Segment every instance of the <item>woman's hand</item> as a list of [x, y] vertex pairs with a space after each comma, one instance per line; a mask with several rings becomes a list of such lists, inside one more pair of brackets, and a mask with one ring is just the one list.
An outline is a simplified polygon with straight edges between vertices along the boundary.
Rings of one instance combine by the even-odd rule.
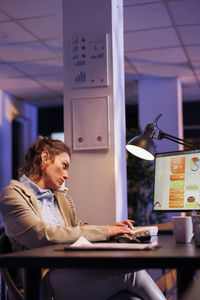
[[120, 222], [119, 222], [114, 225], [108, 227], [108, 230], [111, 237], [119, 234], [129, 234], [131, 233], [131, 229], [133, 229], [133, 223], [132, 225], [133, 221], [131, 220], [125, 220]]
[[123, 221], [122, 221], [115, 224], [115, 226], [126, 227], [128, 226], [130, 229], [133, 229], [133, 222], [135, 221], [128, 219]]

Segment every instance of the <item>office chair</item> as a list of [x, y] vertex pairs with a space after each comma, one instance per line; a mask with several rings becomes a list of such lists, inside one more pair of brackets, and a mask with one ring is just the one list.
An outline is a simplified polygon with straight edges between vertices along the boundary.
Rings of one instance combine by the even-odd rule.
[[[12, 271], [14, 270], [3, 268], [0, 269], [1, 275], [1, 300], [12, 300], [24, 300], [24, 297], [22, 293], [17, 287], [12, 277]], [[5, 233], [4, 228], [1, 228], [0, 231], [0, 254], [12, 253], [10, 252], [12, 252], [11, 245], [11, 244], [8, 238]]]

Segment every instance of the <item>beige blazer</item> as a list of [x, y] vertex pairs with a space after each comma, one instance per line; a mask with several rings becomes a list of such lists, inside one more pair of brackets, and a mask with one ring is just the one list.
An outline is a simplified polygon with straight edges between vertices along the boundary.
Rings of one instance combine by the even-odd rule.
[[55, 195], [57, 199], [59, 208], [66, 226], [61, 226], [51, 227], [43, 220], [40, 206], [37, 199], [25, 185], [16, 180], [11, 180], [9, 186], [6, 187], [2, 193], [0, 201], [0, 209], [6, 233], [11, 240], [15, 252], [25, 248], [31, 248], [44, 246], [56, 243], [72, 243], [82, 235], [83, 235], [90, 241], [103, 241], [109, 238], [108, 226], [100, 226], [84, 224], [80, 221], [76, 219], [72, 206], [70, 204], [71, 200], [67, 197], [64, 191], [57, 191]]

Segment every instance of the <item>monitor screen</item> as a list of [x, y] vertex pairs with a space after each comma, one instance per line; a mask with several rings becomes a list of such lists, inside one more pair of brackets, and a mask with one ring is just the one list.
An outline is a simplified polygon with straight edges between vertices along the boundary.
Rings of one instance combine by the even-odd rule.
[[157, 153], [155, 157], [155, 166], [154, 189], [154, 211], [175, 211], [200, 210], [200, 150], [189, 150], [187, 151], [182, 151], [163, 153]]

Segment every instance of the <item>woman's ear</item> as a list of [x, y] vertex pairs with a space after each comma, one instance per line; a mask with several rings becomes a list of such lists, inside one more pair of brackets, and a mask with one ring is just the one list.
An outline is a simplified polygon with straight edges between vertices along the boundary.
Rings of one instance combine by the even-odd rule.
[[46, 164], [49, 158], [49, 152], [47, 151], [43, 151], [41, 154], [41, 159], [43, 164]]
[[43, 151], [41, 154], [41, 169], [43, 172], [46, 168], [48, 164], [49, 156], [49, 152], [47, 151]]

